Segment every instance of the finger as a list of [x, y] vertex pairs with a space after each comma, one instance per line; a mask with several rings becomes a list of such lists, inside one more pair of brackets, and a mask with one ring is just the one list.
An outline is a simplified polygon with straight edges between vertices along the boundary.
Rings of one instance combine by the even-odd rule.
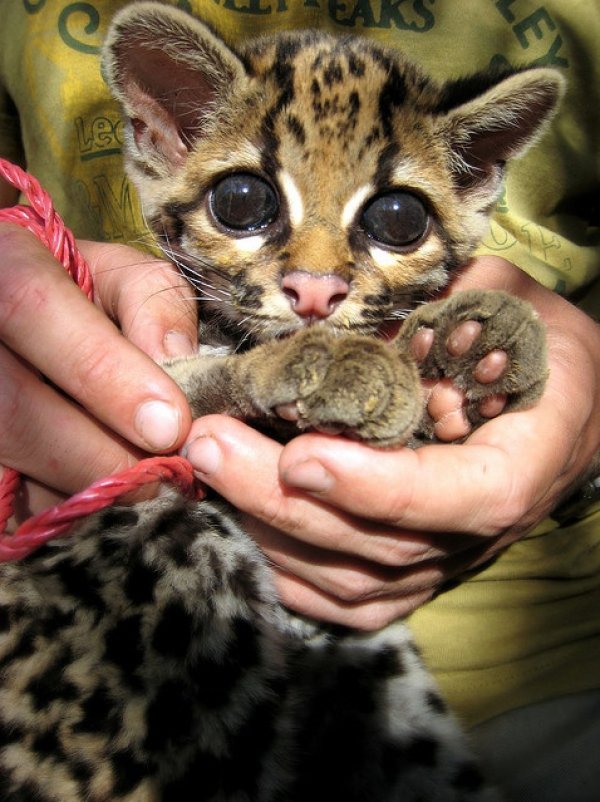
[[[0, 442], [0, 463], [15, 469], [51, 489], [68, 495], [82, 489], [97, 479], [134, 464], [142, 454], [110, 434], [78, 407], [45, 383], [26, 365], [6, 349], [0, 347], [0, 374], [2, 378], [2, 391], [0, 395], [0, 429], [4, 432]], [[24, 504], [33, 503], [38, 509], [44, 506], [41, 495], [37, 494], [33, 501], [25, 499]]]
[[126, 337], [157, 361], [167, 358], [192, 355], [197, 347], [197, 302], [190, 286], [171, 263], [122, 245], [82, 241], [78, 244], [89, 265], [94, 277], [95, 299], [101, 306], [120, 326]]
[[450, 442], [465, 436], [470, 432], [471, 427], [464, 410], [465, 397], [463, 392], [454, 386], [450, 379], [444, 379], [431, 384], [427, 399], [427, 410], [434, 422], [434, 434], [441, 441]]
[[[431, 445], [416, 450], [404, 449], [376, 451], [362, 444], [310, 434], [297, 438], [286, 445], [280, 461], [280, 479], [291, 489], [301, 489], [351, 515], [366, 517], [406, 529], [436, 532], [466, 532], [496, 535], [519, 522], [548, 491], [554, 480], [562, 471], [565, 454], [569, 453], [570, 431], [556, 426], [555, 411], [551, 396], [543, 408], [541, 402], [534, 416], [526, 412], [511, 413], [488, 422], [462, 445]], [[527, 457], [535, 450], [538, 455], [535, 472], [528, 469]], [[555, 438], [544, 437], [545, 431], [555, 431]]]
[[503, 412], [506, 405], [507, 399], [506, 395], [500, 394], [496, 394], [487, 397], [480, 402], [478, 408], [481, 415], [486, 418], [493, 418], [499, 415]]
[[314, 547], [245, 517], [242, 523], [268, 557], [275, 571], [275, 580], [280, 599], [288, 607], [303, 615], [363, 629], [377, 629], [399, 617], [407, 614], [430, 598], [447, 575], [442, 566], [421, 566], [413, 570], [393, 570]]
[[136, 445], [150, 451], [169, 451], [181, 443], [189, 427], [190, 415], [187, 403], [182, 393], [167, 375], [147, 356], [126, 340], [100, 310], [90, 303], [46, 250], [28, 233], [11, 226], [1, 226], [3, 265], [0, 283], [0, 339], [100, 420]]
[[418, 607], [430, 599], [433, 594], [432, 590], [421, 591], [399, 597], [378, 598], [357, 604], [346, 603], [316, 588], [304, 580], [293, 575], [276, 572], [275, 579], [277, 590], [282, 601], [286, 606], [300, 614], [316, 619], [367, 631], [375, 631], [411, 613]]
[[[19, 525], [31, 517], [64, 501], [67, 496], [25, 476], [21, 475], [13, 505], [12, 515], [5, 528], [6, 533], [13, 533]], [[0, 469], [0, 482], [2, 479], [2, 469]]]
[[446, 556], [450, 552], [470, 547], [473, 540], [462, 534], [449, 534], [441, 544], [427, 533], [406, 532], [391, 525], [349, 515], [340, 509], [287, 487], [280, 481], [279, 468], [282, 446], [236, 420], [222, 416], [207, 416], [194, 423], [184, 453], [194, 466], [197, 476], [240, 510], [274, 528], [306, 544], [347, 556], [355, 556], [367, 561], [393, 567], [408, 565]]
[[[489, 546], [481, 543], [463, 554], [455, 555], [443, 561], [436, 561], [390, 574], [389, 580], [380, 583], [381, 569], [371, 568], [364, 574], [359, 567], [353, 573], [344, 568], [340, 569], [334, 561], [330, 569], [322, 574], [316, 566], [312, 573], [301, 565], [293, 566], [294, 570], [276, 569], [275, 576], [277, 590], [282, 601], [286, 606], [302, 614], [314, 618], [366, 630], [375, 630], [409, 614], [428, 600], [450, 580], [479, 564], [509, 542], [498, 541]], [[372, 576], [372, 592], [359, 594], [350, 582], [358, 582], [359, 589], [369, 589]]]
[[[427, 380], [423, 383], [427, 392], [427, 412], [434, 422], [434, 433], [436, 438], [443, 442], [452, 442], [465, 437], [471, 432], [472, 427], [465, 410], [466, 399], [463, 391], [456, 387], [449, 378], [435, 381]], [[502, 413], [506, 405], [507, 399], [505, 394], [494, 394], [483, 399], [478, 405], [479, 413], [486, 418], [493, 418]]]
[[284, 572], [305, 580], [317, 589], [347, 603], [356, 603], [387, 596], [407, 595], [422, 590], [438, 586], [446, 575], [444, 567], [445, 558], [427, 561], [410, 567], [392, 567], [322, 548], [287, 535], [276, 529], [262, 524], [255, 519], [243, 516], [243, 525], [274, 565]]

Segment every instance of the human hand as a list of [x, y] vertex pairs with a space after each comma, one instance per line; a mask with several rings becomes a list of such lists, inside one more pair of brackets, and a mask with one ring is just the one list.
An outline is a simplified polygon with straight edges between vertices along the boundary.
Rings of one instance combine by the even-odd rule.
[[91, 304], [51, 254], [28, 231], [4, 222], [0, 226], [0, 374], [3, 380], [0, 395], [0, 465], [17, 469], [27, 477], [19, 503], [17, 518], [26, 517], [56, 502], [61, 495], [79, 491], [97, 479], [133, 464], [145, 452], [164, 452], [178, 448], [186, 435], [191, 421], [188, 405], [181, 391], [153, 360], [192, 353], [196, 342], [195, 309], [188, 286], [170, 265], [126, 246], [86, 242], [78, 243], [94, 276], [95, 304]]
[[449, 580], [487, 561], [545, 517], [583, 473], [600, 445], [600, 328], [566, 301], [541, 287], [504, 260], [488, 257], [475, 260], [455, 283], [452, 291], [474, 287], [504, 289], [530, 301], [547, 325], [550, 378], [543, 397], [534, 408], [491, 419], [460, 445], [431, 445], [418, 449], [374, 450], [362, 444], [319, 434], [303, 434], [283, 447], [235, 420], [213, 415], [195, 422], [188, 439], [187, 453], [201, 478], [245, 513], [250, 530], [275, 567], [277, 586], [284, 604], [307, 615], [365, 629], [374, 629], [417, 608]]

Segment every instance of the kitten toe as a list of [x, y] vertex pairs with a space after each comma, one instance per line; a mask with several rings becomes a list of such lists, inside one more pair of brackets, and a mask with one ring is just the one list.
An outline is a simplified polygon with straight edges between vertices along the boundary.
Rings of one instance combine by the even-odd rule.
[[528, 303], [500, 291], [467, 291], [421, 307], [410, 315], [401, 333], [401, 341], [410, 341], [421, 327], [431, 328], [434, 333], [433, 344], [419, 366], [422, 377], [431, 379], [450, 378], [456, 387], [464, 392], [467, 402], [467, 414], [472, 424], [480, 424], [486, 418], [479, 408], [480, 402], [490, 397], [506, 397], [505, 410], [527, 407], [538, 399], [543, 391], [547, 375], [545, 337], [543, 326]]
[[342, 433], [350, 438], [363, 440], [374, 446], [388, 446], [406, 442], [417, 427], [422, 414], [423, 403], [419, 375], [413, 360], [371, 337], [350, 337], [335, 340], [335, 356], [320, 387], [301, 402], [305, 418], [313, 428], [330, 433]]

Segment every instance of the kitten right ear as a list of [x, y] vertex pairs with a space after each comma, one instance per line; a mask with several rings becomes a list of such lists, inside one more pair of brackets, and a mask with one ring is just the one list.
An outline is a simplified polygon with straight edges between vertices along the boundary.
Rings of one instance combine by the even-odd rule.
[[463, 189], [485, 192], [492, 201], [499, 191], [505, 162], [509, 159], [522, 155], [538, 138], [553, 115], [564, 91], [565, 79], [554, 69], [536, 67], [507, 73], [503, 76], [482, 74], [448, 83], [445, 88], [445, 96], [439, 108], [442, 134], [448, 143], [454, 158], [454, 175], [457, 185]]
[[104, 76], [113, 94], [120, 102], [127, 119], [126, 145], [129, 156], [144, 174], [167, 178], [183, 165], [193, 144], [210, 122], [220, 96], [231, 91], [233, 85], [247, 76], [242, 61], [209, 28], [185, 12], [158, 2], [135, 2], [116, 14], [110, 26], [103, 50], [102, 68]]

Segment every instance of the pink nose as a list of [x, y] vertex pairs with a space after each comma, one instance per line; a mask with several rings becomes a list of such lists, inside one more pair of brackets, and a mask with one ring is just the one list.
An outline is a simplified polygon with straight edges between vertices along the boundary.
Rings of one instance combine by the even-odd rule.
[[335, 274], [314, 274], [304, 271], [294, 271], [285, 275], [282, 280], [282, 291], [287, 297], [294, 312], [301, 317], [310, 318], [327, 318], [347, 296], [349, 291], [349, 285], [345, 280]]

